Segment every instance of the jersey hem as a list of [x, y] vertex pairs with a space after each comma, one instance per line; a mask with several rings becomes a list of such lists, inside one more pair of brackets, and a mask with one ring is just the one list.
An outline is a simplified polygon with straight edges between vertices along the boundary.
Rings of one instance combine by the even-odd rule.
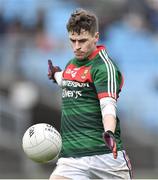
[[[96, 155], [100, 155], [112, 153], [112, 151], [110, 150], [105, 150], [107, 151], [96, 152], [92, 152], [82, 153], [84, 152], [80, 153], [81, 152], [77, 153], [73, 154], [73, 153], [66, 154], [62, 154], [59, 156], [60, 158], [63, 157], [63, 158], [66, 157], [74, 157], [72, 158], [79, 157], [91, 156]], [[124, 149], [122, 148], [120, 149], [118, 149], [118, 151], [122, 151]]]

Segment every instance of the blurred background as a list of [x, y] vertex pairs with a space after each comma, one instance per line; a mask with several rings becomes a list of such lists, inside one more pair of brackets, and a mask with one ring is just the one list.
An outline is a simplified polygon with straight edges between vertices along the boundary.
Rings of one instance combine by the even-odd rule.
[[121, 120], [122, 132], [122, 137], [124, 141], [124, 146], [128, 153], [133, 166], [134, 178], [142, 179], [149, 178], [158, 178], [158, 0], [86, 0], [0, 0], [0, 178], [38, 178], [48, 178], [55, 166], [55, 162], [47, 164], [37, 164], [27, 158], [22, 149], [21, 145], [22, 137], [27, 128], [36, 123], [43, 122], [53, 124], [59, 131], [60, 127], [60, 106], [61, 102], [60, 93], [60, 89], [47, 78], [47, 60], [51, 58], [55, 64], [63, 68], [73, 55], [69, 43], [65, 26], [71, 12], [80, 7], [94, 11], [97, 15], [99, 19], [100, 35], [100, 43], [105, 45], [110, 55], [119, 66], [124, 75], [125, 81], [124, 87], [118, 101], [118, 112]]

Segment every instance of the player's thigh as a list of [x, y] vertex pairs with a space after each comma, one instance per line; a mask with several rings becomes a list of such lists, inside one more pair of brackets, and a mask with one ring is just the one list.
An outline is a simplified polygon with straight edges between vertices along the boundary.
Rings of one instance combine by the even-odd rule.
[[58, 179], [65, 180], [70, 180], [70, 178], [67, 178], [63, 176], [54, 175], [50, 177], [49, 180], [60, 180]]
[[62, 158], [58, 159], [56, 168], [54, 170], [50, 177], [51, 180], [53, 179], [54, 180], [56, 176], [57, 177], [62, 177], [66, 179], [80, 180], [80, 179], [84, 180], [88, 180], [89, 179], [87, 171], [88, 169], [88, 165], [81, 159], [83, 158]]

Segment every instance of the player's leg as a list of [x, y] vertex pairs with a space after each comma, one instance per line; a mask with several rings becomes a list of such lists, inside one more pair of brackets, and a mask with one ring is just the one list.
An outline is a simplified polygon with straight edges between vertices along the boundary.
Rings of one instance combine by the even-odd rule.
[[67, 178], [62, 176], [53, 175], [55, 176], [52, 175], [49, 179], [50, 180], [60, 180], [58, 179], [63, 180], [67, 180], [71, 178]]
[[[108, 154], [92, 156], [91, 158], [90, 173], [92, 179], [131, 179], [131, 168], [129, 165], [129, 159], [126, 159], [124, 151], [120, 151], [119, 150], [117, 159], [114, 159], [112, 153]], [[127, 163], [128, 160], [128, 165]]]
[[89, 180], [89, 176], [88, 172], [89, 164], [84, 161], [83, 158], [61, 158], [57, 161], [57, 165], [55, 169], [51, 175], [50, 178], [50, 180], [63, 179], [69, 179], [78, 180], [80, 179], [85, 180]]

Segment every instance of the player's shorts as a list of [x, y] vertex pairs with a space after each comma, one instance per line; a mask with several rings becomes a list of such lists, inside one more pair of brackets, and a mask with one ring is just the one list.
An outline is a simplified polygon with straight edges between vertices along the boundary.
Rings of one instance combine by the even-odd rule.
[[54, 176], [63, 176], [63, 177], [75, 180], [79, 180], [98, 179], [131, 179], [131, 167], [129, 159], [125, 151], [118, 151], [118, 155], [117, 159], [114, 159], [112, 153], [100, 155], [87, 156], [78, 158], [62, 158], [58, 159], [56, 168], [50, 177], [50, 179]]

